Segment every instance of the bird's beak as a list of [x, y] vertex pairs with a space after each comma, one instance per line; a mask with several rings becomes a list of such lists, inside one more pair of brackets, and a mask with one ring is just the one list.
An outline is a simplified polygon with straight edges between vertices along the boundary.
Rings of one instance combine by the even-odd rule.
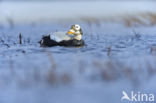
[[74, 34], [74, 31], [73, 30], [69, 30], [67, 33], [68, 34]]

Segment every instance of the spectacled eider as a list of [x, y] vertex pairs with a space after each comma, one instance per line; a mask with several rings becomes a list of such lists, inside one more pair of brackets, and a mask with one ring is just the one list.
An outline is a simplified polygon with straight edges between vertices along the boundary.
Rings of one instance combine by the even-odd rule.
[[76, 24], [77, 25], [72, 25], [70, 30], [67, 32], [55, 32], [51, 34], [47, 35], [45, 35], [43, 36], [41, 42], [40, 40], [40, 45], [43, 46], [49, 47], [56, 46], [83, 46], [84, 44], [84, 40], [83, 42], [82, 37], [83, 33], [80, 26]]

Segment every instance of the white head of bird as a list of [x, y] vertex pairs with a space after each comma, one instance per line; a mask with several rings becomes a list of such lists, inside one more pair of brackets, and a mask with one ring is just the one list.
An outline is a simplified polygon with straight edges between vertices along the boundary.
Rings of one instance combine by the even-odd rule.
[[74, 25], [72, 25], [70, 30], [66, 33], [69, 35], [74, 35], [74, 39], [81, 40], [82, 38], [83, 33], [81, 28], [80, 25], [76, 24]]
[[76, 24], [71, 27], [76, 31], [79, 31], [81, 29], [80, 25]]
[[77, 35], [82, 35], [83, 34], [81, 29], [80, 25], [76, 24], [74, 25], [73, 26], [72, 24], [71, 29], [66, 33], [70, 35], [70, 34]]

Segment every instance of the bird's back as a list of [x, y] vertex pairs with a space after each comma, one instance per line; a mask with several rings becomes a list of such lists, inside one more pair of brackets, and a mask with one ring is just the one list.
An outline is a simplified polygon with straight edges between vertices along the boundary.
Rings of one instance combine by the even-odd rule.
[[51, 33], [50, 36], [51, 39], [57, 41], [55, 42], [59, 42], [65, 40], [71, 40], [71, 37], [66, 34], [66, 32], [53, 32], [55, 33]]

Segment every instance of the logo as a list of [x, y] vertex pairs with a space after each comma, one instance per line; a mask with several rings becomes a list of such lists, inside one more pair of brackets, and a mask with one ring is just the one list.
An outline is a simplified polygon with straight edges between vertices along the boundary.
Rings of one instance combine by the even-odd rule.
[[128, 100], [126, 101], [130, 101], [134, 102], [132, 101], [137, 102], [135, 101], [140, 102], [153, 102], [154, 100], [154, 94], [150, 93], [152, 94], [143, 93], [139, 92], [136, 93], [133, 91], [132, 90], [129, 96], [125, 91], [122, 91], [123, 96], [121, 97], [121, 101]]

